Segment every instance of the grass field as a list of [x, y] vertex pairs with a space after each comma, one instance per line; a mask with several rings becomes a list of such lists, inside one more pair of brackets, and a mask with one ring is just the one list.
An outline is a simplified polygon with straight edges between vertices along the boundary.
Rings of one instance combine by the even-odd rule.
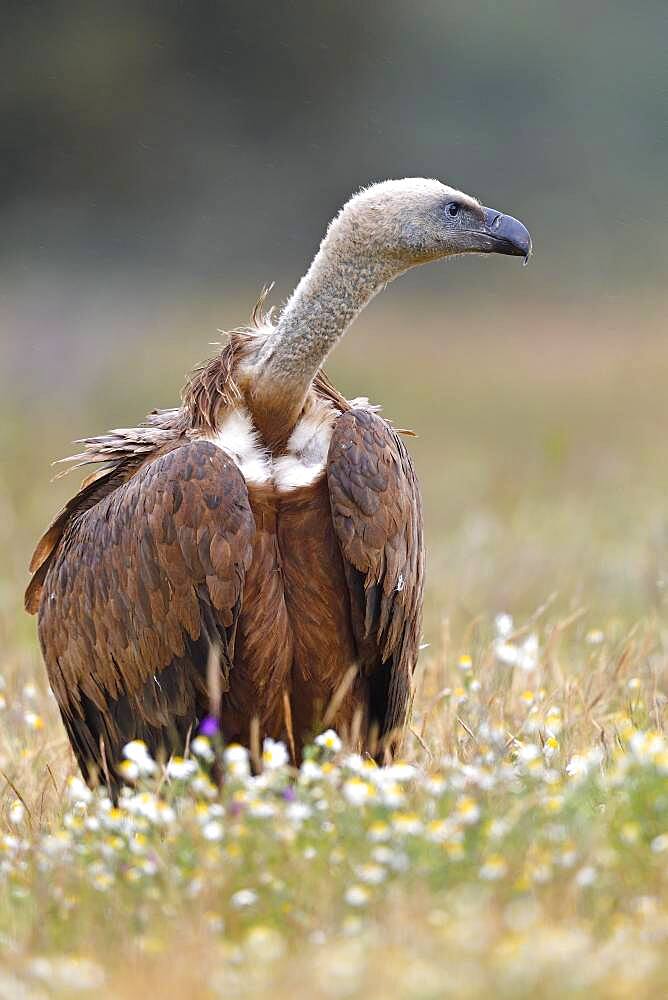
[[444, 326], [437, 302], [425, 308], [418, 324], [393, 292], [364, 318], [329, 367], [342, 389], [384, 402], [386, 414], [419, 434], [410, 444], [425, 491], [429, 561], [424, 650], [419, 664], [414, 714], [400, 764], [382, 772], [339, 748], [333, 734], [320, 741], [297, 776], [283, 762], [282, 747], [267, 746], [262, 776], [249, 779], [244, 752], [227, 750], [228, 780], [220, 796], [207, 778], [211, 747], [201, 742], [190, 758], [156, 774], [137, 747], [126, 767], [137, 782], [117, 808], [80, 785], [40, 662], [33, 621], [21, 611], [26, 567], [36, 535], [74, 483], [47, 485], [49, 460], [66, 452], [71, 437], [136, 420], [151, 406], [171, 403], [184, 371], [206, 351], [207, 327], [147, 334], [137, 365], [104, 367], [67, 394], [41, 390], [26, 404], [20, 387], [5, 385], [0, 410], [0, 998], [27, 997], [403, 997], [668, 996], [668, 742], [666, 735], [668, 588], [668, 351], [662, 302], [636, 301], [504, 308], [461, 301]]

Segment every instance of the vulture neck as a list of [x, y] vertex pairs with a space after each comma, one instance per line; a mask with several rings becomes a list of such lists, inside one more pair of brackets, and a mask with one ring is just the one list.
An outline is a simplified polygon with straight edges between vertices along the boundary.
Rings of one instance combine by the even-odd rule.
[[402, 264], [369, 254], [369, 249], [354, 239], [354, 229], [340, 216], [332, 225], [309, 269], [299, 283], [286, 305], [277, 324], [262, 346], [250, 370], [249, 404], [254, 420], [268, 447], [278, 452], [284, 447], [298, 419], [314, 377], [330, 352], [362, 309], [390, 281], [407, 269]]

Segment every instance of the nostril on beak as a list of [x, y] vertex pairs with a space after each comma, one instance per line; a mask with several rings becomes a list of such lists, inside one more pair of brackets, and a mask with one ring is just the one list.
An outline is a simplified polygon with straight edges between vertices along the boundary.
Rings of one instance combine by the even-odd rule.
[[485, 230], [491, 240], [491, 244], [487, 251], [517, 256], [527, 257], [531, 252], [532, 247], [530, 234], [524, 225], [516, 219], [492, 208], [483, 208], [484, 216]]

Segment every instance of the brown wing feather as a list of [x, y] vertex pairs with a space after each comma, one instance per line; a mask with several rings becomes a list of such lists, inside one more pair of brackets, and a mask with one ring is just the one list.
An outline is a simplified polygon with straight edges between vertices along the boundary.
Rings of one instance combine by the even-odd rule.
[[424, 560], [421, 497], [412, 461], [403, 443], [391, 426], [370, 410], [358, 408], [343, 414], [336, 422], [330, 446], [327, 472], [333, 519], [345, 564], [351, 604], [351, 613], [361, 670], [368, 675], [371, 723], [376, 722], [385, 738], [404, 725], [409, 706], [412, 675], [417, 660], [421, 628]]
[[115, 489], [131, 475], [132, 469], [127, 469], [123, 466], [117, 466], [110, 470], [101, 470], [94, 479], [87, 479], [74, 497], [68, 501], [55, 517], [37, 544], [31, 559], [29, 570], [33, 575], [25, 592], [25, 609], [33, 615], [38, 611], [43, 585], [50, 563], [69, 522], [76, 516], [97, 503]]
[[174, 746], [207, 707], [206, 670], [211, 644], [219, 646], [223, 672], [229, 671], [246, 570], [251, 560], [254, 523], [244, 479], [231, 459], [209, 442], [187, 443], [155, 459], [68, 524], [47, 569], [39, 611], [39, 633], [50, 681], [83, 772], [87, 775], [101, 764], [100, 740], [104, 741], [108, 761], [117, 760], [124, 742], [143, 737], [155, 752], [161, 745]]

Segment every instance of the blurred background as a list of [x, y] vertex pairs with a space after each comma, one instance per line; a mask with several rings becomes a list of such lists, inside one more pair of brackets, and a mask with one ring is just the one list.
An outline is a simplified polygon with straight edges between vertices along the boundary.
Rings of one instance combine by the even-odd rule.
[[435, 639], [447, 619], [455, 629], [500, 609], [526, 615], [552, 594], [565, 613], [587, 606], [590, 618], [629, 617], [662, 609], [668, 562], [666, 263], [668, 259], [668, 7], [664, 0], [571, 2], [346, 0], [257, 2], [5, 2], [0, 9], [0, 530], [2, 626], [34, 651], [34, 624], [18, 614], [30, 551], [40, 529], [76, 485], [74, 478], [49, 485], [49, 460], [69, 453], [71, 438], [137, 422], [151, 407], [173, 405], [187, 370], [209, 353], [217, 331], [244, 323], [261, 285], [275, 279], [274, 303], [281, 304], [307, 265], [331, 216], [358, 186], [387, 177], [434, 175], [525, 221], [534, 236], [535, 255], [528, 270], [507, 258], [465, 259], [427, 267], [400, 280], [368, 309], [332, 360], [330, 371], [347, 394], [369, 393], [397, 423], [419, 433], [411, 445], [425, 489], [430, 566], [426, 638]]

